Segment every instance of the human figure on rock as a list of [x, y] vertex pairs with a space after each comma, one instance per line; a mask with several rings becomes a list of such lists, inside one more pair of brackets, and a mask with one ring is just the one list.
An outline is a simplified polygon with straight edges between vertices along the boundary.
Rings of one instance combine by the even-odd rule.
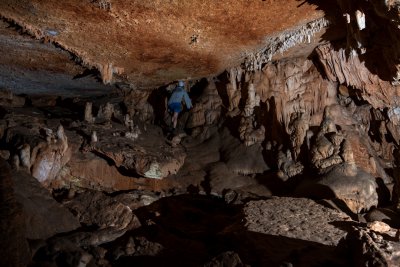
[[168, 109], [172, 114], [172, 127], [173, 127], [172, 131], [175, 132], [178, 120], [179, 113], [183, 110], [182, 104], [182, 100], [183, 100], [187, 108], [190, 109], [192, 108], [192, 103], [190, 98], [184, 87], [185, 87], [185, 83], [183, 81], [179, 81], [178, 84], [172, 92], [172, 93], [168, 101]]

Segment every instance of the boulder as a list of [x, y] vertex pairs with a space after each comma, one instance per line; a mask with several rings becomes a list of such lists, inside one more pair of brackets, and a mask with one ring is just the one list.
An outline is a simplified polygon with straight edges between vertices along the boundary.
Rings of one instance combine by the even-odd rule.
[[33, 239], [46, 239], [56, 234], [72, 231], [81, 226], [77, 218], [73, 216], [69, 210], [54, 200], [49, 191], [42, 187], [40, 183], [33, 177], [23, 172], [14, 172], [12, 178], [15, 185], [14, 188], [16, 199], [22, 205], [26, 229], [26, 238]]
[[243, 210], [245, 218], [245, 228], [249, 231], [271, 235], [282, 236], [316, 242], [324, 245], [337, 246], [340, 240], [346, 236], [347, 232], [333, 225], [334, 222], [347, 222], [351, 221], [350, 217], [343, 213], [332, 209], [327, 208], [311, 200], [302, 198], [275, 197], [268, 200], [250, 201], [244, 206]]
[[352, 165], [346, 163], [336, 166], [326, 174], [317, 179], [305, 181], [298, 186], [295, 193], [300, 196], [322, 199], [337, 199], [344, 202], [351, 212], [358, 213], [368, 210], [378, 205], [377, 185], [373, 176], [359, 169], [353, 165]]
[[124, 136], [113, 136], [113, 142], [109, 142], [109, 139], [101, 138], [101, 136], [106, 136], [110, 134], [109, 132], [98, 133], [99, 139], [92, 148], [97, 154], [112, 160], [116, 167], [124, 169], [128, 173], [137, 174], [146, 178], [161, 179], [173, 174], [176, 174], [183, 164], [186, 157], [186, 154], [180, 146], [172, 148], [164, 142], [164, 137], [159, 133], [155, 133], [154, 131], [149, 131], [134, 141]]
[[221, 149], [221, 157], [223, 162], [225, 162], [229, 170], [235, 174], [245, 175], [258, 173], [262, 173], [270, 168], [267, 165], [264, 160], [263, 153], [262, 154], [263, 149], [260, 144], [255, 144], [251, 146], [246, 146], [236, 139], [230, 135], [225, 131], [223, 138], [223, 143]]
[[234, 190], [257, 183], [257, 182], [254, 178], [247, 176], [237, 175], [230, 171], [225, 163], [220, 162], [218, 163], [212, 164], [209, 168], [208, 176], [211, 193], [217, 195], [222, 195], [223, 191], [229, 189]]
[[391, 209], [387, 208], [375, 208], [377, 209], [373, 209], [366, 214], [364, 216], [367, 222], [381, 221], [389, 225], [393, 228], [400, 228], [400, 216], [398, 213]]

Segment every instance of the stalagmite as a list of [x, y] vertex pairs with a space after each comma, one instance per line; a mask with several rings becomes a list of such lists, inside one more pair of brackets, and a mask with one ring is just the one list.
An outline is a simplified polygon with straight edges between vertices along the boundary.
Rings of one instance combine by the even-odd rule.
[[244, 111], [244, 116], [248, 117], [253, 115], [254, 109], [255, 107], [260, 105], [260, 98], [256, 93], [255, 87], [253, 83], [250, 83], [248, 87], [248, 97], [246, 101], [246, 105]]
[[228, 73], [228, 75], [230, 83], [227, 84], [227, 92], [229, 104], [228, 110], [231, 111], [238, 107], [241, 96], [241, 92], [239, 87], [238, 86], [238, 82], [240, 82], [242, 73], [241, 68], [231, 68]]
[[124, 119], [124, 125], [130, 129], [133, 128], [133, 120], [131, 119], [129, 114], [125, 114]]
[[94, 144], [98, 141], [97, 132], [95, 131], [93, 131], [91, 135], [91, 139], [90, 143], [93, 144]]
[[290, 140], [291, 140], [293, 152], [294, 152], [294, 160], [296, 160], [300, 153], [301, 146], [302, 146], [305, 140], [309, 126], [310, 119], [308, 115], [304, 113], [298, 114], [293, 113], [292, 115], [294, 115], [289, 125]]
[[357, 23], [359, 31], [360, 30], [361, 30], [365, 29], [366, 25], [365, 17], [365, 13], [361, 12], [363, 11], [357, 10], [355, 13]]
[[92, 103], [90, 102], [86, 102], [85, 109], [84, 118], [85, 122], [89, 123], [93, 123], [94, 121], [94, 120], [92, 112]]
[[20, 166], [20, 157], [18, 155], [14, 155], [12, 159], [12, 164], [13, 170], [14, 168], [17, 172], [19, 170]]
[[29, 144], [25, 144], [20, 148], [19, 152], [20, 162], [22, 166], [23, 167], [28, 169], [29, 170], [31, 166], [31, 148]]
[[101, 106], [99, 112], [97, 116], [98, 118], [102, 118], [106, 120], [106, 122], [110, 122], [112, 117], [114, 113], [114, 105], [108, 102], [103, 106]]
[[65, 134], [64, 129], [62, 125], [59, 125], [57, 129], [57, 133], [58, 143], [60, 147], [61, 156], [65, 156], [64, 155], [68, 148], [68, 139], [66, 135]]
[[320, 130], [314, 143], [311, 150], [311, 162], [317, 169], [322, 170], [329, 167], [343, 162], [343, 160], [339, 154], [340, 152], [340, 142], [344, 139], [339, 136], [335, 136], [339, 134], [334, 123], [327, 117], [322, 123], [320, 127]]

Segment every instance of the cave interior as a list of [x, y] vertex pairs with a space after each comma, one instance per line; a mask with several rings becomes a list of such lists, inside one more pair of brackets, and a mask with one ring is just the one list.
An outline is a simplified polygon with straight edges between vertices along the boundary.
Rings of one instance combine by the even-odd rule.
[[[2, 266], [62, 267], [157, 266], [308, 266], [400, 266], [400, 115], [400, 0], [288, 0], [284, 2], [277, 0], [168, 0], [63, 0], [1, 0], [0, 5], [0, 212]], [[181, 81], [193, 107], [185, 101], [174, 129], [172, 113], [167, 102]]]

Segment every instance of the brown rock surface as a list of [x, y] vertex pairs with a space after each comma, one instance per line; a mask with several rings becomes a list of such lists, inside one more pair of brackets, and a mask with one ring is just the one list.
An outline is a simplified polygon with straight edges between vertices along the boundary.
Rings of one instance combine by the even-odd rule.
[[[47, 42], [43, 42], [34, 39], [26, 35], [22, 35], [16, 31], [16, 27], [0, 20], [0, 52], [2, 56], [0, 60], [0, 88], [8, 89], [15, 93], [27, 93], [37, 95], [50, 95], [56, 91], [58, 95], [82, 95], [97, 94], [107, 92], [112, 88], [99, 84], [90, 72], [76, 63], [68, 52], [62, 50]], [[72, 79], [81, 75], [81, 79]]]
[[[113, 141], [111, 144], [108, 139], [102, 138], [93, 146], [93, 151], [107, 158], [112, 160], [117, 167], [122, 167], [127, 171], [148, 178], [161, 179], [173, 174], [177, 173], [184, 162], [186, 155], [181, 147], [171, 147], [164, 142], [164, 138], [160, 133], [156, 134], [152, 133], [146, 133], [133, 142], [129, 138], [117, 136], [113, 137]], [[102, 134], [110, 136], [110, 132]]]
[[0, 232], [1, 230], [3, 240], [0, 245], [0, 249], [4, 257], [2, 262], [4, 266], [26, 266], [29, 262], [31, 257], [28, 243], [25, 236], [26, 234], [26, 225], [23, 213], [23, 207], [17, 200], [13, 188], [14, 186], [14, 182], [12, 178], [10, 167], [4, 160], [0, 158], [0, 199], [2, 204], [0, 210]]
[[150, 87], [167, 83], [180, 78], [195, 77], [199, 78], [220, 73], [228, 66], [240, 64], [244, 57], [242, 50], [255, 50], [262, 47], [265, 38], [283, 31], [292, 29], [323, 16], [323, 12], [318, 10], [315, 6], [305, 3], [301, 5], [295, 0], [290, 0], [282, 7], [281, 2], [276, 0], [266, 1], [229, 1], [222, 4], [214, 1], [166, 2], [154, 0], [145, 2], [139, 1], [110, 1], [101, 6], [98, 1], [51, 1], [32, 3], [26, 1], [20, 2], [6, 0], [1, 2], [0, 9], [1, 16], [18, 24], [27, 32], [37, 38], [42, 38], [53, 42], [74, 54], [84, 65], [90, 68], [94, 67], [100, 72], [103, 82], [107, 83], [117, 80], [125, 81], [141, 87]]
[[246, 220], [245, 227], [250, 231], [267, 234], [278, 235], [310, 241], [316, 242], [327, 245], [337, 245], [341, 239], [346, 236], [346, 232], [335, 227], [332, 222], [344, 222], [352, 220], [348, 216], [343, 213], [327, 208], [314, 202], [314, 201], [302, 198], [273, 198], [269, 200], [255, 201], [248, 202], [244, 208], [244, 212]]
[[14, 188], [17, 201], [23, 206], [26, 228], [26, 238], [33, 239], [46, 239], [56, 234], [74, 230], [80, 226], [78, 219], [71, 214], [64, 206], [56, 202], [48, 191], [40, 185], [40, 183], [30, 176], [21, 172], [13, 173]]

